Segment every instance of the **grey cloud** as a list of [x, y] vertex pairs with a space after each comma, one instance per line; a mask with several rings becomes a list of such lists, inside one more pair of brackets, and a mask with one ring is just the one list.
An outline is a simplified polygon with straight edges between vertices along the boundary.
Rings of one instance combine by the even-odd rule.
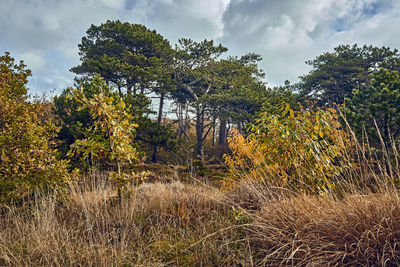
[[0, 52], [9, 51], [18, 59], [24, 59], [34, 73], [29, 85], [37, 92], [55, 88], [59, 90], [73, 83], [73, 76], [68, 70], [79, 63], [77, 46], [88, 27], [92, 24], [98, 25], [109, 19], [118, 19], [132, 23], [139, 23], [156, 30], [167, 38], [173, 44], [181, 37], [188, 37], [196, 40], [215, 39], [230, 49], [229, 54], [239, 55], [249, 52], [260, 53], [263, 57], [262, 67], [267, 75], [267, 81], [271, 84], [281, 84], [287, 79], [294, 81], [308, 69], [304, 62], [341, 43], [353, 43], [381, 45], [400, 48], [400, 37], [394, 33], [393, 25], [399, 25], [400, 2], [396, 0], [279, 0], [147, 0], [0, 0]]
[[[342, 43], [352, 43], [357, 40], [367, 44], [374, 43], [374, 36], [362, 38], [366, 23], [378, 16], [385, 14], [393, 23], [397, 16], [392, 12], [394, 5], [394, 1], [384, 0], [329, 0], [319, 1], [315, 0], [303, 1], [286, 0], [276, 1], [266, 1], [260, 0], [248, 1], [232, 0], [223, 18], [224, 26], [224, 34], [221, 41], [227, 44], [234, 53], [244, 53], [250, 51], [260, 53], [264, 59], [262, 66], [266, 72], [268, 80], [273, 84], [281, 84], [287, 79], [295, 82], [298, 76], [308, 71], [309, 67], [304, 62]], [[375, 30], [383, 33], [388, 31], [383, 24], [379, 24]], [[400, 38], [394, 37], [387, 44], [398, 44], [394, 41]]]
[[172, 42], [170, 43], [175, 43], [180, 37], [189, 37], [197, 40], [208, 39], [214, 39], [222, 34], [222, 16], [226, 6], [223, 1], [207, 0], [197, 1], [199, 0], [164, 0], [142, 1], [144, 0], [134, 1], [128, 0], [127, 5], [130, 9], [125, 13], [125, 18], [130, 21], [134, 20], [145, 25], [150, 28], [154, 28]]
[[35, 92], [49, 90], [54, 88], [61, 89], [73, 83], [72, 79], [73, 75], [67, 71], [79, 62], [77, 46], [88, 27], [92, 24], [98, 25], [109, 19], [117, 19], [134, 23], [140, 23], [155, 29], [166, 36], [174, 44], [179, 37], [189, 37], [194, 39], [215, 38], [222, 33], [222, 16], [225, 6], [221, 1], [207, 0], [203, 1], [161, 0], [148, 1], [140, 0], [6, 0], [0, 0], [0, 52], [9, 51], [18, 59], [24, 59], [33, 72], [33, 77], [30, 81], [30, 86]]

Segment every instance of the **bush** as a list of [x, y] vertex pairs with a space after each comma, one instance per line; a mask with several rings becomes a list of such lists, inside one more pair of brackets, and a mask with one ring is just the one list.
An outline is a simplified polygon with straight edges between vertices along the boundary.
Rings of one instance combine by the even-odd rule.
[[342, 130], [335, 109], [313, 111], [308, 110], [294, 111], [287, 104], [279, 115], [269, 115], [265, 113], [250, 126], [250, 133], [247, 138], [236, 130], [232, 130], [232, 137], [228, 139], [232, 154], [224, 156], [226, 163], [230, 169], [231, 174], [229, 178], [224, 181], [224, 189], [230, 189], [239, 179], [265, 180], [281, 187], [286, 187], [290, 189], [314, 193], [328, 192], [334, 188], [333, 178], [339, 176], [347, 168], [352, 167], [352, 160], [347, 155], [350, 141], [346, 133]]
[[67, 165], [67, 161], [61, 161], [56, 159], [56, 150], [53, 149], [54, 144], [53, 140], [56, 136], [58, 129], [51, 120], [46, 120], [37, 113], [43, 110], [40, 103], [31, 104], [26, 101], [26, 83], [30, 72], [23, 63], [15, 64], [13, 59], [7, 53], [0, 58], [0, 165], [0, 200], [22, 199], [28, 196], [30, 192], [49, 186], [59, 192], [66, 188], [68, 178]]

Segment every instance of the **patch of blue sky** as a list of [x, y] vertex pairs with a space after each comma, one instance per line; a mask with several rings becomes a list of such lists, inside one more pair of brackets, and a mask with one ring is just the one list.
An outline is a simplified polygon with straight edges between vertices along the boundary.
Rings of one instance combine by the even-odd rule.
[[362, 10], [362, 14], [367, 17], [372, 17], [379, 13], [384, 7], [385, 9], [385, 5], [386, 4], [382, 3], [386, 1], [376, 1], [378, 2], [373, 2], [367, 5], [364, 5]]
[[332, 28], [334, 32], [340, 32], [345, 31], [351, 28], [351, 24], [353, 23], [349, 23], [346, 19], [342, 18], [339, 18], [333, 23]]
[[136, 3], [135, 2], [137, 1], [132, 0], [128, 0], [124, 2], [126, 3], [125, 4], [124, 9], [126, 10], [130, 10], [134, 7]]
[[366, 20], [380, 13], [384, 12], [384, 10], [390, 8], [392, 5], [392, 0], [377, 0], [369, 3], [365, 4], [359, 9], [354, 9], [347, 14], [346, 16], [342, 17], [336, 19], [332, 26], [332, 30], [335, 32], [342, 32], [351, 29], [354, 24], [359, 22], [363, 20]]

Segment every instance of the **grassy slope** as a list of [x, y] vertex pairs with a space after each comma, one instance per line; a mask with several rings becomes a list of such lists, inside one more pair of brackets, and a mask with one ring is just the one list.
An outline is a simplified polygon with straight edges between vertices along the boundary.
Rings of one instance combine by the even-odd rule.
[[106, 185], [88, 189], [74, 188], [69, 202], [56, 203], [52, 198], [38, 198], [34, 206], [25, 209], [11, 207], [0, 218], [0, 265], [45, 266], [51, 265], [58, 266], [84, 265], [99, 266], [133, 265], [152, 266], [175, 265], [182, 266], [211, 266], [307, 265], [358, 265], [395, 266], [400, 264], [400, 200], [398, 194], [389, 190], [383, 193], [356, 194], [350, 193], [339, 199], [327, 196], [321, 197], [278, 193], [258, 184], [247, 183], [227, 195], [203, 184], [192, 185], [175, 182], [165, 184], [156, 182], [143, 185], [136, 190], [134, 196], [123, 200], [122, 206], [109, 200], [116, 193]]

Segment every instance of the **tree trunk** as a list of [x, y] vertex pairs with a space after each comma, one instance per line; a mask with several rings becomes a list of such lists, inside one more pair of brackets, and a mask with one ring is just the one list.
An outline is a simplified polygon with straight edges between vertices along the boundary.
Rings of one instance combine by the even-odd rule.
[[214, 148], [215, 146], [215, 140], [216, 124], [216, 119], [214, 115], [213, 120], [212, 128], [213, 126], [212, 133], [212, 144]]
[[[122, 189], [120, 185], [118, 187], [117, 185], [118, 199], [119, 205], [122, 206]], [[120, 163], [117, 159], [117, 167], [118, 179], [121, 179], [121, 168]]]
[[133, 84], [132, 82], [128, 80], [127, 83], [127, 97], [130, 97], [132, 94], [132, 90]]
[[196, 108], [196, 128], [197, 146], [196, 155], [199, 159], [203, 160], [204, 157], [203, 144], [204, 118], [204, 107], [201, 107], [201, 105], [199, 103]]
[[155, 144], [153, 147], [152, 160], [150, 160], [154, 163], [156, 163], [158, 160], [158, 154], [157, 156], [158, 152], [158, 144]]
[[226, 123], [227, 123], [225, 119], [221, 119], [223, 120], [220, 120], [219, 131], [218, 144], [221, 145], [225, 144], [226, 142]]
[[243, 129], [241, 121], [238, 121], [237, 125], [239, 133], [242, 134], [243, 134]]
[[181, 140], [183, 132], [183, 115], [182, 108], [183, 110], [182, 105], [184, 104], [180, 103], [177, 103], [177, 110], [178, 108], [177, 112], [178, 126], [178, 139]]
[[190, 119], [189, 114], [189, 105], [187, 104], [186, 103], [184, 107], [185, 109], [185, 117], [183, 122], [184, 122], [183, 126], [184, 125], [183, 129], [185, 133], [186, 132], [188, 131], [188, 124]]
[[[157, 121], [158, 125], [161, 125], [162, 121], [162, 117], [163, 111], [164, 102], [165, 94], [163, 93], [161, 93], [160, 97], [159, 108]], [[157, 162], [157, 160], [158, 144], [155, 144], [153, 148], [152, 161], [153, 162]]]
[[118, 85], [118, 89], [119, 95], [120, 97], [124, 96], [122, 94], [121, 87], [122, 86]]
[[182, 137], [182, 135], [187, 135], [186, 130], [186, 119], [184, 116], [184, 109], [186, 109], [186, 108], [185, 104], [181, 103], [179, 103], [178, 106], [178, 136], [180, 141]]

